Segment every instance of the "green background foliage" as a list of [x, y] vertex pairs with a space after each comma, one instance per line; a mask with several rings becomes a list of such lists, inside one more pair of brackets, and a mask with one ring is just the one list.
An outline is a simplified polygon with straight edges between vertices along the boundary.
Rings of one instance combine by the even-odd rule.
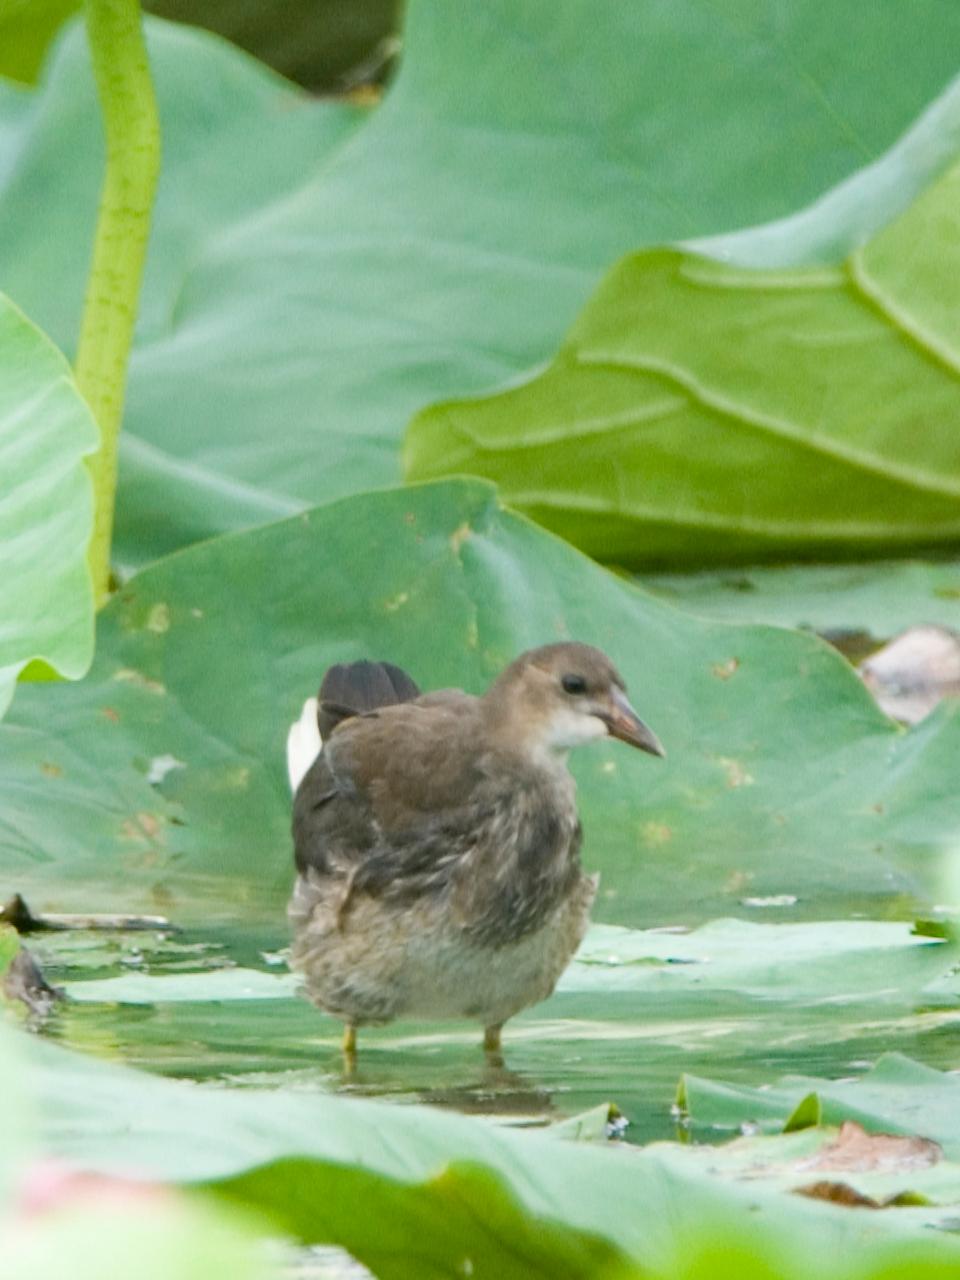
[[[938, 0], [904, 6], [732, 0], [606, 5], [499, 0], [453, 13], [441, 0], [413, 0], [398, 79], [378, 107], [313, 99], [212, 36], [149, 21], [166, 153], [132, 363], [118, 515], [121, 588], [97, 621], [98, 656], [82, 683], [23, 685], [0, 732], [0, 887], [25, 892], [34, 909], [163, 911], [182, 931], [43, 933], [28, 943], [68, 996], [33, 1042], [0, 1036], [0, 1080], [21, 1124], [0, 1154], [5, 1255], [78, 1276], [100, 1234], [169, 1275], [275, 1270], [248, 1233], [342, 1244], [383, 1275], [596, 1275], [853, 1277], [956, 1272], [956, 962], [942, 901], [956, 901], [958, 712], [954, 701], [907, 733], [882, 715], [844, 659], [820, 640], [756, 621], [891, 632], [910, 620], [955, 623], [956, 564], [739, 568], [680, 578], [677, 567], [773, 554], [848, 554], [956, 541], [960, 457], [945, 426], [956, 416], [955, 161], [960, 132], [960, 17]], [[482, 1065], [472, 1028], [416, 1022], [367, 1032], [357, 1075], [342, 1074], [334, 1024], [297, 997], [281, 951], [291, 867], [284, 733], [329, 662], [371, 655], [403, 663], [421, 683], [481, 689], [519, 649], [570, 635], [603, 646], [670, 754], [656, 762], [609, 743], [576, 759], [587, 865], [603, 872], [595, 925], [551, 1000], [509, 1024], [506, 1068]], [[33, 90], [0, 83], [0, 282], [14, 301], [0, 307], [0, 551], [21, 558], [0, 622], [0, 699], [35, 656], [76, 677], [89, 661], [92, 616], [82, 553], [90, 512], [82, 460], [96, 436], [62, 358], [32, 323], [73, 354], [102, 165], [102, 144], [82, 31], [66, 27]], [[793, 1196], [797, 1161], [828, 1149], [846, 1117], [939, 1139], [947, 1158], [928, 1169], [850, 1172], [865, 1194], [906, 1193], [910, 1207], [867, 1214]], [[405, 427], [410, 474], [485, 473], [526, 509], [608, 562], [667, 564], [649, 592], [603, 569], [520, 515], [476, 477], [370, 492], [398, 480]], [[23, 1193], [36, 1154], [97, 1176], [82, 1213], [69, 1191], [39, 1232], [22, 1216]], [[130, 1174], [187, 1188], [145, 1192], [106, 1233], [105, 1201]], [[628, 1150], [607, 1149], [611, 1098], [632, 1120]], [[14, 39], [7, 66], [28, 77], [38, 45]]]
[[[483, 5], [451, 23], [440, 0], [415, 0], [407, 17], [404, 64], [384, 104], [349, 140], [349, 108], [310, 102], [206, 36], [150, 24], [150, 41], [165, 140], [165, 157], [137, 349], [131, 366], [117, 536], [120, 561], [138, 564], [190, 541], [399, 477], [396, 443], [409, 416], [431, 401], [485, 391], [549, 356], [611, 260], [644, 244], [715, 233], [789, 213], [880, 155], [954, 72], [960, 45], [960, 20], [935, 0], [908, 11], [886, 5], [883, 23], [854, 1], [832, 6], [828, 27], [820, 5], [609, 5], [600, 24], [587, 2]], [[101, 154], [79, 39], [68, 37], [27, 112], [20, 92], [8, 95], [5, 123], [17, 156], [0, 193], [6, 235], [0, 250], [0, 277], [11, 294], [67, 351], [72, 350]], [[942, 156], [904, 165], [900, 190], [917, 190]]]
[[604, 283], [549, 369], [531, 382], [487, 400], [441, 406], [420, 414], [407, 436], [405, 459], [412, 480], [468, 471], [497, 481], [506, 499], [597, 557], [632, 565], [725, 563], [766, 558], [864, 556], [897, 547], [955, 543], [960, 532], [960, 454], [953, 433], [942, 428], [960, 412], [960, 351], [956, 329], [960, 219], [956, 214], [960, 169], [954, 168], [841, 267], [749, 272], [665, 249], [626, 259]]

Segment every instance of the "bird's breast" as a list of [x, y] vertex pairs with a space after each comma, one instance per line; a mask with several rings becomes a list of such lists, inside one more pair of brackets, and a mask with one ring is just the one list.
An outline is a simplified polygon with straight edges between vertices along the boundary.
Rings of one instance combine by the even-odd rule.
[[480, 827], [480, 837], [467, 856], [459, 860], [452, 888], [453, 911], [472, 940], [488, 945], [502, 945], [517, 940], [537, 930], [575, 886], [580, 876], [580, 827], [572, 795], [558, 792], [552, 785], [536, 780], [516, 786], [491, 805]]

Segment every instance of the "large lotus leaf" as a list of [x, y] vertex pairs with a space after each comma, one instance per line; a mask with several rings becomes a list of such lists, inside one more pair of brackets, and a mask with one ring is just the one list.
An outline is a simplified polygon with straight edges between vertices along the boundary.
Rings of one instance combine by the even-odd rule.
[[752, 267], [777, 267], [819, 264], [834, 265], [906, 210], [923, 187], [953, 164], [960, 149], [960, 79], [954, 79], [882, 157], [872, 161], [804, 208], [766, 224], [687, 241], [682, 246], [725, 262]]
[[[339, 1242], [383, 1277], [463, 1274], [466, 1259], [470, 1274], [481, 1276], [591, 1276], [624, 1252], [643, 1263], [666, 1266], [690, 1239], [703, 1240], [719, 1220], [761, 1236], [768, 1230], [795, 1244], [804, 1239], [812, 1273], [856, 1242], [857, 1249], [892, 1248], [927, 1235], [937, 1211], [923, 1208], [861, 1219], [767, 1189], [725, 1184], [695, 1169], [680, 1169], [653, 1153], [625, 1153], [494, 1128], [479, 1121], [433, 1111], [298, 1093], [232, 1092], [160, 1080], [38, 1043], [30, 1046], [30, 1067], [49, 1150], [84, 1169], [200, 1184], [269, 1215], [274, 1223], [306, 1240]], [[939, 1246], [944, 1260], [960, 1258], [960, 1246], [945, 1236]]]
[[210, 919], [210, 910], [272, 917], [289, 886], [288, 795], [283, 756], [286, 729], [329, 662], [373, 653], [406, 665], [423, 685], [482, 687], [518, 650], [566, 635], [597, 643], [617, 659], [638, 705], [666, 743], [669, 759], [659, 763], [615, 743], [579, 753], [587, 863], [604, 871], [600, 917], [633, 925], [702, 919], [747, 897], [795, 894], [808, 914], [894, 906], [891, 897], [939, 870], [938, 858], [960, 828], [960, 798], [953, 783], [960, 717], [946, 707], [908, 735], [884, 717], [842, 659], [819, 640], [776, 629], [733, 628], [692, 619], [610, 575], [534, 525], [502, 509], [490, 485], [461, 481], [357, 496], [248, 533], [209, 542], [162, 562], [129, 582], [102, 616], [96, 666], [84, 685], [22, 689], [2, 738], [3, 871], [6, 884], [39, 895], [38, 905], [86, 901], [171, 904], [178, 914]]
[[10, 300], [0, 295], [0, 561], [3, 567], [2, 603], [0, 607], [0, 716], [6, 710], [19, 672], [33, 659], [41, 659], [67, 677], [80, 677], [89, 666], [93, 645], [93, 597], [85, 555], [92, 525], [91, 485], [82, 459], [98, 447], [98, 430], [63, 357]]
[[904, 1135], [918, 1135], [937, 1141], [950, 1159], [960, 1158], [960, 1078], [954, 1073], [935, 1070], [896, 1052], [883, 1056], [868, 1073], [859, 1079], [831, 1080], [799, 1075], [785, 1077], [775, 1085], [756, 1089], [685, 1074], [680, 1087], [679, 1102], [702, 1132], [707, 1126], [724, 1130], [749, 1124], [774, 1133], [785, 1125], [793, 1130], [817, 1123], [837, 1124], [852, 1119], [871, 1130]]
[[904, 560], [857, 564], [760, 566], [682, 574], [651, 574], [643, 576], [643, 585], [668, 601], [706, 617], [733, 622], [760, 622], [813, 629], [819, 632], [865, 632], [879, 640], [889, 639], [909, 626], [929, 624], [948, 627], [960, 632], [960, 565], [955, 560], [937, 561]]
[[[164, 131], [165, 162], [144, 291], [140, 342], [131, 366], [117, 531], [119, 559], [134, 564], [203, 536], [397, 477], [396, 441], [409, 414], [437, 398], [479, 392], [549, 356], [609, 261], [636, 245], [711, 233], [788, 213], [879, 155], [954, 73], [960, 53], [960, 14], [925, 0], [908, 10], [888, 5], [882, 21], [856, 0], [833, 3], [827, 22], [818, 2], [607, 3], [601, 24], [589, 0], [484, 3], [455, 14], [443, 0], [417, 0], [409, 6], [403, 66], [392, 92], [367, 126], [330, 155], [344, 122], [200, 35], [148, 26]], [[51, 69], [25, 129], [21, 98], [10, 99], [0, 281], [68, 349], [74, 337], [100, 164], [85, 58], [75, 34]], [[920, 186], [943, 156], [924, 148], [894, 157], [894, 177], [871, 187], [864, 225]]]
[[[637, 993], [661, 996], [672, 1013], [689, 993], [732, 991], [794, 1005], [818, 1001], [828, 987], [835, 1004], [908, 1005], [929, 982], [941, 976], [951, 957], [941, 940], [915, 934], [908, 924], [855, 920], [773, 925], [729, 918], [715, 921], [689, 933], [633, 930], [615, 926], [594, 925], [558, 987], [560, 994], [590, 993], [598, 1013], [604, 1001], [629, 996], [634, 1007]], [[68, 983], [66, 988], [73, 1001], [145, 1004], [227, 1000], [287, 999], [300, 980], [286, 971], [276, 973], [233, 967], [189, 972], [129, 972], [117, 977]]]
[[787, 556], [873, 555], [893, 548], [956, 542], [960, 537], [960, 442], [946, 424], [960, 414], [960, 334], [955, 327], [960, 290], [960, 169], [958, 165], [841, 268], [750, 272], [668, 249], [632, 256], [615, 268], [579, 321], [554, 364], [531, 382], [486, 400], [441, 405], [422, 413], [409, 430], [406, 447], [407, 473], [412, 479], [468, 471], [495, 479], [511, 502], [599, 557], [631, 564], [717, 562]]

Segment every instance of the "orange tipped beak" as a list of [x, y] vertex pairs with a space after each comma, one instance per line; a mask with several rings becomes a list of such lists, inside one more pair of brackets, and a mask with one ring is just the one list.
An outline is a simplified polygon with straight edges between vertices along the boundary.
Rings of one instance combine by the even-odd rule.
[[614, 687], [611, 692], [612, 710], [603, 716], [611, 736], [650, 754], [665, 758], [666, 752], [656, 735], [637, 715], [626, 697], [618, 688]]

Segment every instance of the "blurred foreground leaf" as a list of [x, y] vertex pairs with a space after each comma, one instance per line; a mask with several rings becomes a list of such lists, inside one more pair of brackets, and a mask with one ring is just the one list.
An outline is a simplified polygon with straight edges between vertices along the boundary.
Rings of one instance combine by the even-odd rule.
[[5, 0], [0, 16], [0, 74], [16, 81], [30, 84], [35, 81], [50, 42], [63, 22], [79, 9], [81, 0]]
[[709, 1243], [722, 1217], [728, 1231], [802, 1251], [810, 1275], [829, 1274], [832, 1261], [854, 1247], [866, 1258], [881, 1255], [892, 1263], [898, 1252], [926, 1246], [931, 1257], [960, 1262], [960, 1245], [948, 1237], [930, 1241], [928, 1223], [939, 1221], [937, 1208], [907, 1209], [891, 1214], [854, 1215], [798, 1197], [784, 1197], [775, 1186], [728, 1184], [657, 1149], [634, 1153], [501, 1130], [465, 1117], [361, 1101], [252, 1091], [241, 1094], [159, 1080], [36, 1043], [29, 1054], [49, 1150], [79, 1168], [119, 1176], [130, 1173], [202, 1186], [254, 1210], [302, 1240], [339, 1243], [383, 1277], [463, 1274], [465, 1261], [475, 1277], [592, 1276], [624, 1254], [669, 1274], [684, 1255]]

